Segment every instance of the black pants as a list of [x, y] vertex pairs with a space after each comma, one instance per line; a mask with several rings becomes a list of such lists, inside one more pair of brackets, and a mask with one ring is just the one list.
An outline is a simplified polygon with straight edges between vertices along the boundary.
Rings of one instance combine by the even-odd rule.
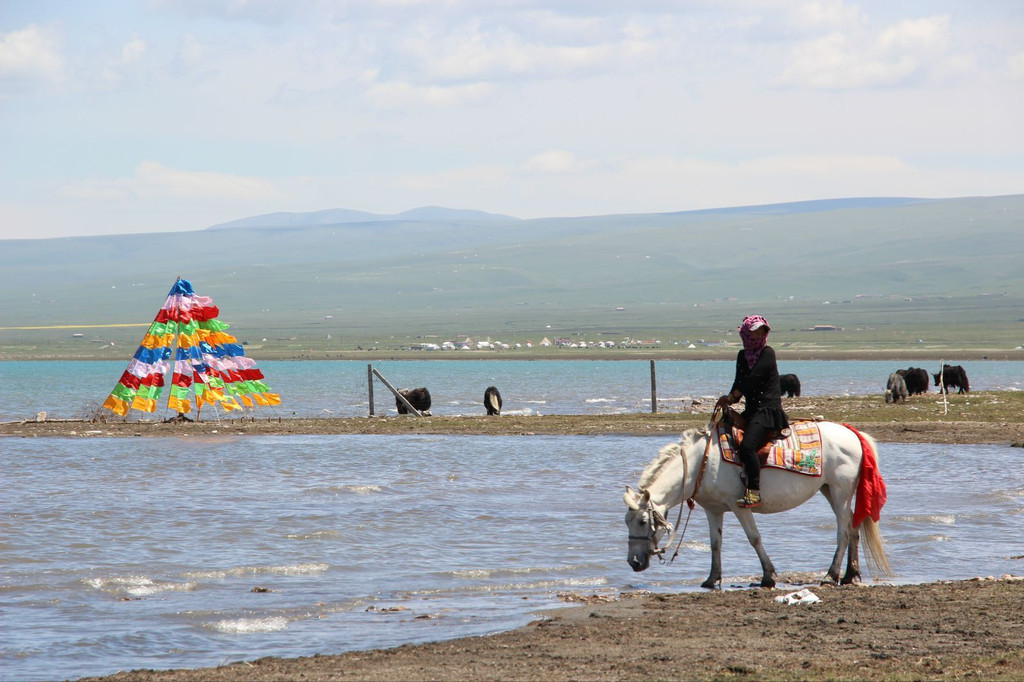
[[766, 443], [771, 429], [754, 420], [746, 428], [743, 440], [738, 450], [738, 456], [743, 466], [746, 479], [746, 488], [760, 491], [760, 463], [756, 452]]

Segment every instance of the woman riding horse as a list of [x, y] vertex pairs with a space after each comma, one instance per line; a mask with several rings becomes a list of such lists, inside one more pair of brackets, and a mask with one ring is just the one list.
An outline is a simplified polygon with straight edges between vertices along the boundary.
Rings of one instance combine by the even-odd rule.
[[771, 432], [788, 428], [788, 419], [782, 407], [779, 377], [775, 353], [772, 347], [767, 345], [767, 335], [771, 328], [762, 316], [750, 315], [745, 318], [738, 330], [744, 346], [737, 354], [735, 379], [729, 394], [720, 397], [715, 408], [723, 409], [745, 397], [745, 408], [742, 414], [746, 424], [744, 437], [738, 449], [738, 456], [743, 466], [746, 483], [745, 495], [736, 503], [742, 507], [748, 508], [760, 506], [760, 465], [757, 452], [767, 441]]

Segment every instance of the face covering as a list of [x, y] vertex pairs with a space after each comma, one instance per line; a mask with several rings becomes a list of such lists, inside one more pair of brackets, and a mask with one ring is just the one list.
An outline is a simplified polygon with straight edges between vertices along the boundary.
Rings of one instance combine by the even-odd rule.
[[745, 318], [739, 328], [739, 334], [743, 343], [744, 349], [744, 355], [749, 368], [753, 368], [767, 342], [767, 334], [759, 338], [755, 338], [751, 335], [752, 327], [758, 322], [770, 331], [770, 327], [765, 319], [759, 315], [750, 315]]

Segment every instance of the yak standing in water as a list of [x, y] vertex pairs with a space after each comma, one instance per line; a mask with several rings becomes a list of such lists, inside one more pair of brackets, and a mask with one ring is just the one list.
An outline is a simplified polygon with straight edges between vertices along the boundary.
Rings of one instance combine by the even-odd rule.
[[[423, 387], [412, 389], [399, 389], [399, 391], [405, 398], [416, 410], [425, 415], [430, 415], [431, 397], [428, 389]], [[396, 406], [399, 414], [402, 415], [411, 413], [401, 399], [396, 396]]]
[[502, 405], [502, 399], [498, 389], [494, 386], [489, 386], [485, 391], [483, 402], [488, 416], [500, 416], [500, 413]]

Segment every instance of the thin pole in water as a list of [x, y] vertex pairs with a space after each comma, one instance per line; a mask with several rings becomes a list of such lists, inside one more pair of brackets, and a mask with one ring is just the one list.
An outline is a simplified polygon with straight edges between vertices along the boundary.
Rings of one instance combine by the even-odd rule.
[[367, 369], [368, 396], [369, 410], [369, 416], [371, 417], [375, 416], [374, 410], [373, 379], [373, 369], [372, 364], [368, 364]]
[[657, 412], [657, 397], [656, 378], [655, 361], [651, 359], [650, 364], [651, 386], [651, 392], [652, 414]]

